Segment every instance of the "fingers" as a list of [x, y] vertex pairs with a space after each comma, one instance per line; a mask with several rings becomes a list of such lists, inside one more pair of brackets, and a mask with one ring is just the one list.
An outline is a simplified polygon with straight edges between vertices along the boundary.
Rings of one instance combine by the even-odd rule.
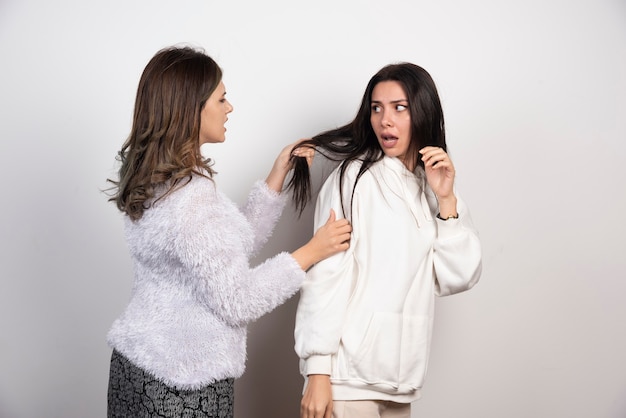
[[302, 147], [293, 148], [291, 152], [294, 156], [309, 158], [313, 158], [314, 154], [315, 154], [315, 150], [313, 147], [307, 146], [300, 146]]
[[335, 237], [336, 241], [335, 247], [337, 251], [343, 251], [347, 250], [350, 246], [351, 234], [352, 228], [350, 224], [345, 224], [338, 227]]
[[352, 227], [350, 223], [347, 219], [343, 218], [337, 220], [336, 215], [333, 209], [331, 207], [330, 214], [328, 220], [326, 224], [335, 236], [339, 238], [338, 242], [342, 243], [348, 240], [352, 231]]
[[330, 214], [328, 219], [327, 224], [329, 224], [335, 221], [336, 217], [336, 215], [333, 209], [331, 207], [330, 212]]
[[347, 250], [350, 245], [352, 227], [349, 221], [344, 218], [337, 219], [335, 211], [331, 208], [329, 212], [329, 216], [324, 226], [318, 231], [320, 238], [325, 237], [327, 247], [326, 251], [334, 254], [335, 253]]
[[332, 409], [327, 408], [323, 410], [321, 409], [317, 409], [311, 406], [312, 407], [306, 406], [302, 406], [300, 414], [301, 418], [332, 418]]
[[315, 155], [315, 148], [311, 146], [304, 145], [302, 146], [298, 146], [300, 142], [305, 140], [300, 140], [302, 141], [297, 142], [292, 149], [291, 154], [292, 156], [305, 158], [309, 167], [311, 166]]
[[311, 145], [304, 144], [302, 143], [310, 139], [306, 138], [305, 139], [301, 139], [297, 141], [290, 145], [291, 150], [293, 155], [301, 156], [305, 157], [309, 154], [311, 154], [315, 152], [315, 147]]
[[347, 231], [351, 231], [351, 227], [350, 223], [347, 219], [343, 218], [339, 219], [336, 219], [336, 215], [335, 211], [331, 207], [329, 214], [326, 224], [327, 227]]
[[418, 151], [422, 154], [421, 158], [426, 168], [432, 168], [453, 167], [452, 162], [446, 152], [442, 148], [429, 146], [430, 147], [425, 147]]
[[332, 411], [333, 413], [332, 405], [326, 409], [326, 414], [325, 412], [324, 418], [332, 418]]
[[337, 237], [337, 243], [333, 246], [333, 250], [335, 253], [345, 251], [350, 248], [350, 235], [349, 233]]

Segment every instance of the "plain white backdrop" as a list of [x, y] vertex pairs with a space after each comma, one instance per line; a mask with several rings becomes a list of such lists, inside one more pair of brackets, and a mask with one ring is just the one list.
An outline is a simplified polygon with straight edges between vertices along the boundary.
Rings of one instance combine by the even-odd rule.
[[[622, 418], [626, 416], [626, 187], [626, 4], [625, 0], [399, 1], [326, 0], [311, 2], [286, 1], [114, 0], [0, 0], [0, 195], [0, 418], [104, 418], [110, 351], [104, 336], [129, 299], [132, 275], [119, 214], [102, 190], [117, 168], [115, 155], [129, 131], [136, 86], [146, 62], [162, 47], [182, 43], [203, 47], [222, 66], [229, 99], [234, 104], [225, 144], [207, 146], [202, 150], [216, 161], [218, 186], [240, 203], [255, 180], [265, 176], [279, 150], [288, 143], [347, 122], [353, 117], [368, 79], [384, 64], [408, 60], [427, 68], [438, 85], [445, 112], [450, 153], [458, 169], [457, 186], [470, 207], [485, 247], [483, 280], [470, 292], [438, 300], [432, 356], [422, 400], [413, 405], [413, 418]], [[302, 383], [293, 349], [293, 323], [297, 296], [250, 327], [248, 371], [236, 384], [236, 418], [297, 418]], [[259, 260], [307, 242], [312, 230], [310, 209], [299, 220], [289, 207]]]

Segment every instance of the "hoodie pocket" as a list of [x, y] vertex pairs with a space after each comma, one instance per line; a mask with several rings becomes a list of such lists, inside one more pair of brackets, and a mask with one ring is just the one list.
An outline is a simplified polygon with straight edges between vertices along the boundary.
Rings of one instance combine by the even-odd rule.
[[351, 367], [355, 377], [363, 380], [370, 384], [384, 384], [396, 388], [409, 386], [412, 390], [421, 387], [425, 375], [428, 356], [428, 337], [430, 333], [430, 318], [426, 316], [404, 316], [396, 313], [376, 312], [372, 316], [363, 339], [356, 350], [351, 362]]

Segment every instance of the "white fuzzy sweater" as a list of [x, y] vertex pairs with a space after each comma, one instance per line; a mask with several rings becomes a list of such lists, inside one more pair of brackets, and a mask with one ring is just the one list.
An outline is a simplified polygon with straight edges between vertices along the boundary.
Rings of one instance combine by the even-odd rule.
[[306, 275], [290, 253], [281, 253], [255, 267], [249, 265], [250, 258], [268, 239], [285, 205], [285, 199], [267, 187], [261, 180], [255, 184], [242, 210], [217, 190], [214, 181], [195, 175], [190, 182], [146, 211], [137, 223], [126, 218], [125, 232], [135, 271], [134, 284], [130, 301], [124, 312], [113, 324], [108, 334], [109, 344], [142, 369], [151, 373], [167, 384], [182, 389], [196, 389], [221, 379], [240, 377], [245, 369], [246, 349], [246, 325], [281, 304], [298, 290]]

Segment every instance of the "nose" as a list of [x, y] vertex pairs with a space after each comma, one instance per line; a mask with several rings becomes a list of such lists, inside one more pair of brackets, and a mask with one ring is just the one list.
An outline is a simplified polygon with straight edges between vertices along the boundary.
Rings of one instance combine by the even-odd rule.
[[227, 110], [226, 112], [227, 114], [232, 112], [234, 109], [234, 107], [232, 105], [228, 100], [227, 103]]
[[388, 113], [385, 112], [382, 116], [381, 121], [381, 125], [384, 127], [391, 127], [392, 125], [392, 121], [388, 114]]

